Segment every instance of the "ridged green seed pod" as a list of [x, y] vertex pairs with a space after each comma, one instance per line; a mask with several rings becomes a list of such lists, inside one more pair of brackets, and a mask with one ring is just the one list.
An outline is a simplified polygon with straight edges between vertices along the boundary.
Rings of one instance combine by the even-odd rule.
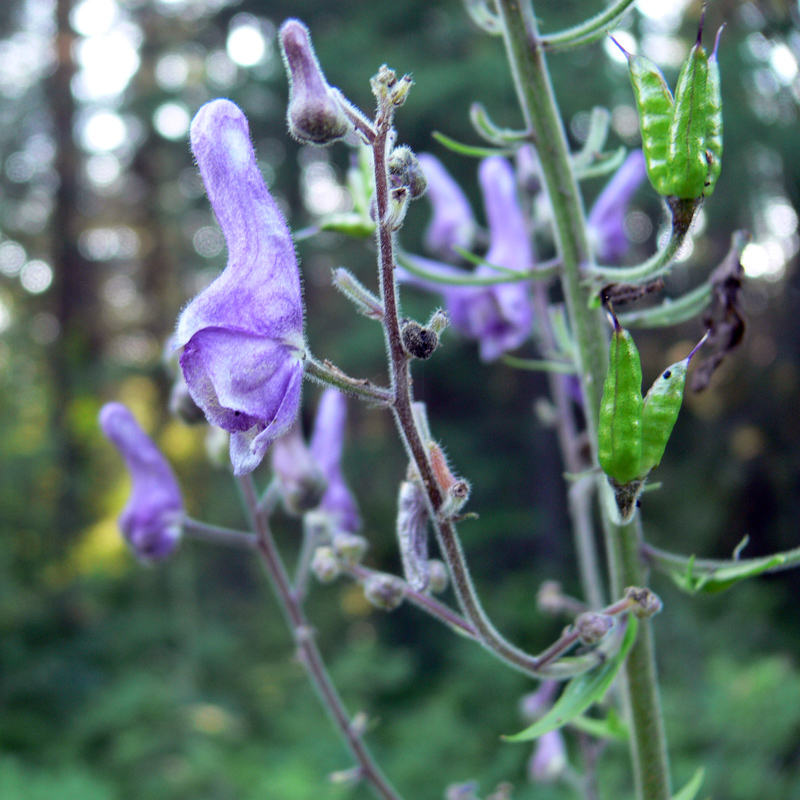
[[716, 56], [717, 44], [710, 59], [701, 43], [702, 22], [697, 39], [681, 69], [674, 99], [658, 67], [647, 58], [628, 53], [619, 45], [628, 60], [630, 76], [639, 114], [643, 148], [649, 180], [658, 193], [682, 199], [695, 199], [712, 193], [721, 169], [722, 141], [722, 114], [719, 67]]
[[679, 414], [682, 402], [688, 365], [692, 357], [706, 339], [707, 333], [686, 358], [668, 367], [654, 382], [643, 401], [642, 416], [640, 477], [644, 478], [653, 469], [659, 465]]
[[609, 355], [609, 367], [603, 389], [598, 426], [598, 457], [602, 470], [621, 486], [639, 477], [642, 454], [642, 416], [643, 402], [641, 394], [642, 373], [639, 355], [630, 333], [621, 327], [615, 317]]

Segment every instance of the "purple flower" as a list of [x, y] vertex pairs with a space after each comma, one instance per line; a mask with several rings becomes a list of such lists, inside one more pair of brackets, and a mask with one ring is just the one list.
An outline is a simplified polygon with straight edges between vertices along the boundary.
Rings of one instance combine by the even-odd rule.
[[427, 181], [427, 193], [432, 205], [433, 216], [425, 235], [425, 246], [427, 250], [445, 259], [456, 257], [453, 246], [468, 249], [472, 246], [475, 237], [476, 225], [469, 202], [460, 187], [437, 158], [429, 153], [420, 153], [417, 159]]
[[645, 159], [642, 150], [635, 150], [630, 153], [622, 165], [597, 198], [587, 220], [590, 232], [594, 240], [596, 256], [601, 262], [610, 263], [617, 261], [627, 252], [630, 242], [625, 232], [624, 224], [629, 202], [646, 177]]
[[[515, 349], [525, 341], [530, 333], [533, 314], [526, 282], [515, 282], [482, 287], [472, 286], [450, 286], [418, 278], [405, 270], [397, 269], [398, 279], [443, 294], [453, 327], [469, 338], [478, 340], [482, 360], [489, 361], [499, 358], [504, 352]], [[483, 192], [490, 235], [490, 247], [486, 254], [486, 262], [517, 271], [527, 271], [533, 267], [533, 254], [524, 216], [517, 200], [513, 169], [505, 159], [495, 156], [483, 160], [479, 169], [479, 178]], [[415, 257], [411, 261], [429, 272], [444, 276], [468, 276], [467, 272], [450, 265]], [[499, 272], [486, 265], [480, 265], [473, 274], [477, 277], [497, 277]]]
[[340, 530], [354, 533], [360, 528], [361, 522], [355, 499], [345, 483], [340, 464], [343, 445], [344, 430], [346, 415], [346, 397], [335, 389], [329, 388], [323, 392], [320, 400], [310, 445], [311, 454], [327, 480], [327, 489], [320, 504], [319, 508], [337, 519]]
[[548, 783], [555, 781], [563, 774], [568, 764], [565, 744], [560, 730], [556, 729], [545, 733], [537, 739], [533, 755], [529, 762], [528, 769], [530, 779], [535, 782]]
[[174, 551], [180, 539], [184, 509], [180, 488], [171, 467], [154, 443], [143, 431], [129, 410], [121, 403], [108, 403], [100, 410], [99, 423], [104, 434], [117, 448], [125, 461], [132, 478], [132, 493], [119, 518], [119, 526], [125, 539], [137, 557], [144, 562], [154, 562], [164, 559]]
[[284, 505], [289, 513], [299, 516], [304, 512], [317, 507], [326, 488], [326, 478], [303, 440], [299, 420], [289, 430], [274, 442], [271, 452], [271, 463], [273, 471], [279, 481]]
[[191, 125], [191, 144], [213, 208], [227, 243], [230, 258], [223, 273], [185, 308], [178, 321], [175, 347], [184, 347], [180, 362], [192, 397], [211, 423], [231, 432], [230, 454], [236, 476], [250, 472], [260, 463], [271, 443], [290, 428], [298, 412], [305, 354], [300, 279], [293, 243], [283, 216], [268, 191], [257, 166], [245, 115], [229, 100], [214, 100], [201, 107]]

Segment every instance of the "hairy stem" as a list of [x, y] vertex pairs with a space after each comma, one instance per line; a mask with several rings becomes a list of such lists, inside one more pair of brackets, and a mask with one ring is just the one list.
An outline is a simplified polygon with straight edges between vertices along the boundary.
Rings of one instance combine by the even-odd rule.
[[357, 763], [361, 777], [369, 783], [377, 795], [384, 800], [402, 800], [400, 796], [384, 776], [361, 738], [361, 732], [352, 722], [344, 705], [327, 671], [314, 638], [314, 629], [308, 622], [300, 602], [294, 593], [282, 559], [275, 544], [266, 518], [257, 512], [258, 500], [250, 475], [239, 479], [242, 494], [257, 540], [257, 549], [281, 609], [294, 637], [299, 659], [336, 727]]
[[[558, 255], [562, 264], [562, 285], [576, 343], [589, 439], [596, 451], [599, 394], [607, 367], [605, 348], [608, 334], [598, 313], [588, 309], [586, 291], [582, 285], [582, 270], [592, 262], [586, 231], [584, 210], [571, 164], [565, 135], [551, 85], [531, 0], [496, 0], [503, 27], [503, 36], [526, 125], [533, 131], [541, 162], [544, 181], [552, 207]], [[631, 722], [631, 751], [639, 800], [669, 800], [670, 794], [662, 716], [655, 675], [655, 666], [650, 625], [644, 624], [625, 666], [624, 692]], [[644, 572], [634, 527], [620, 528], [612, 524], [603, 511], [613, 596], [617, 596], [627, 585], [644, 586]]]

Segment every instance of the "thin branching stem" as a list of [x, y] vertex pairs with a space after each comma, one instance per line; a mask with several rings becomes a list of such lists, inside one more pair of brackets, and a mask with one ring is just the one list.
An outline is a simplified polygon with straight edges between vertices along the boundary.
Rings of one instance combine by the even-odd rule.
[[241, 491], [255, 534], [258, 552], [284, 616], [292, 632], [297, 649], [299, 659], [336, 727], [357, 763], [361, 777], [370, 784], [377, 795], [385, 800], [403, 800], [384, 776], [363, 741], [358, 726], [354, 725], [328, 673], [316, 644], [314, 630], [307, 620], [300, 601], [295, 594], [282, 559], [273, 539], [266, 517], [258, 512], [258, 498], [250, 475], [238, 479]]

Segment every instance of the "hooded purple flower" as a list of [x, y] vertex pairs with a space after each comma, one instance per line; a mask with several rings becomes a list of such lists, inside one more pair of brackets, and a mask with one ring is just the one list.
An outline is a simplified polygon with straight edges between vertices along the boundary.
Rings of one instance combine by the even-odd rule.
[[[499, 358], [504, 352], [515, 349], [525, 341], [531, 330], [532, 312], [527, 283], [517, 282], [482, 287], [450, 286], [420, 279], [399, 268], [397, 274], [399, 279], [442, 294], [453, 326], [466, 336], [479, 341], [481, 360], [489, 361]], [[513, 170], [510, 164], [498, 155], [481, 161], [479, 173], [490, 234], [490, 246], [485, 258], [489, 263], [517, 271], [527, 271], [533, 267], [533, 253], [523, 213], [518, 203]], [[427, 271], [444, 276], [465, 276], [470, 273], [449, 265], [415, 257], [412, 261]], [[478, 277], [498, 277], [497, 271], [486, 265], [480, 265], [473, 274]]]
[[132, 491], [130, 499], [119, 517], [119, 526], [125, 539], [137, 557], [143, 562], [154, 562], [164, 559], [174, 551], [180, 539], [184, 510], [180, 488], [171, 467], [154, 443], [143, 431], [129, 410], [121, 403], [108, 403], [100, 410], [99, 423], [104, 434], [117, 448], [125, 461], [132, 478]]
[[460, 187], [437, 158], [429, 153], [420, 153], [417, 159], [427, 181], [427, 195], [430, 199], [433, 215], [425, 236], [425, 247], [431, 252], [443, 258], [451, 258], [457, 255], [453, 249], [454, 245], [468, 250], [472, 245], [475, 237], [476, 225], [469, 202]]
[[646, 177], [645, 159], [642, 150], [634, 150], [627, 157], [622, 165], [605, 187], [595, 202], [587, 220], [589, 229], [595, 243], [596, 256], [601, 262], [610, 263], [618, 261], [628, 250], [630, 242], [625, 233], [624, 224], [629, 202]]
[[303, 438], [299, 419], [289, 430], [274, 442], [271, 452], [271, 463], [273, 472], [279, 481], [284, 505], [289, 513], [300, 516], [305, 512], [318, 506], [328, 485], [321, 468], [316, 462]]
[[294, 246], [284, 218], [267, 189], [257, 165], [245, 116], [233, 102], [221, 99], [209, 102], [198, 111], [191, 125], [191, 143], [211, 204], [228, 245], [229, 261], [223, 273], [185, 308], [178, 321], [175, 347], [185, 347], [180, 361], [191, 395], [211, 423], [231, 432], [230, 454], [236, 476], [252, 471], [261, 461], [271, 443], [290, 428], [298, 412], [305, 354], [301, 287]]
[[327, 480], [327, 488], [319, 507], [323, 511], [327, 512], [338, 519], [340, 530], [353, 533], [360, 529], [361, 523], [355, 499], [345, 483], [340, 464], [342, 452], [346, 414], [346, 397], [335, 389], [329, 388], [323, 392], [320, 400], [310, 445], [311, 454]]

